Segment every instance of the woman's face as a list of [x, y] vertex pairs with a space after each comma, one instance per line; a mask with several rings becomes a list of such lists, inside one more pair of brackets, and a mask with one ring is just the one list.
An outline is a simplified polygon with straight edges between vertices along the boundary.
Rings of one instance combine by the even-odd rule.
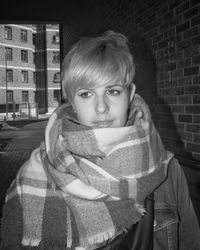
[[78, 119], [80, 123], [88, 126], [96, 128], [115, 127], [121, 127], [125, 125], [127, 118], [128, 107], [130, 102], [132, 99], [135, 92], [135, 86], [136, 85], [132, 84], [132, 88], [128, 88], [121, 83], [113, 84], [108, 83], [102, 86], [86, 87], [79, 87], [76, 91], [72, 103], [74, 109], [77, 115]]

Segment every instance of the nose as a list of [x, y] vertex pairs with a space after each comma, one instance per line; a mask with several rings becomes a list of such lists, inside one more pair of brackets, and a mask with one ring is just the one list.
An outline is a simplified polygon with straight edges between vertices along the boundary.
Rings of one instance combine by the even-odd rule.
[[102, 96], [98, 97], [97, 98], [95, 108], [97, 114], [103, 114], [108, 112], [109, 111], [109, 107], [108, 100], [106, 100], [106, 97]]

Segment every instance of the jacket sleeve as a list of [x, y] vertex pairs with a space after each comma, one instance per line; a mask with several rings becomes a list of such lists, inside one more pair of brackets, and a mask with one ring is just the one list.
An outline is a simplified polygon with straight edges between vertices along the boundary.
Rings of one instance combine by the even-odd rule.
[[179, 217], [180, 222], [179, 225], [179, 249], [182, 250], [199, 250], [200, 248], [200, 229], [198, 220], [195, 212], [193, 206], [189, 193], [188, 188], [188, 184], [183, 171], [177, 160], [172, 160], [172, 166], [171, 177], [174, 181], [173, 183], [176, 197], [177, 201]]

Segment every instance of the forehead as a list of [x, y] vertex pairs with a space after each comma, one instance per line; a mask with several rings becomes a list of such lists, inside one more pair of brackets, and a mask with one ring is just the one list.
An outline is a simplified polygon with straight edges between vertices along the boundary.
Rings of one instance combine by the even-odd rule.
[[106, 88], [106, 89], [109, 88], [107, 89], [111, 88], [118, 87], [124, 88], [126, 86], [121, 82], [116, 82], [116, 83], [114, 82], [110, 83], [112, 82], [108, 82], [100, 84], [94, 83], [86, 84], [82, 84], [77, 87], [76, 90], [77, 91], [81, 89], [91, 89]]
[[124, 64], [120, 65], [118, 61], [111, 64], [109, 60], [108, 61], [104, 61], [100, 62], [96, 61], [88, 61], [83, 64], [84, 63], [79, 63], [79, 68], [77, 64], [73, 71], [70, 88], [69, 90], [71, 94], [71, 99], [73, 99], [74, 95], [78, 89], [88, 88], [92, 89], [104, 86], [109, 87], [107, 86], [117, 85], [124, 86], [128, 84], [127, 79], [127, 69]]
[[86, 78], [82, 77], [80, 81], [76, 82], [74, 85], [74, 90], [85, 88], [87, 89], [90, 88], [101, 88], [99, 87], [110, 88], [116, 86], [124, 87], [125, 85], [125, 80], [123, 75], [118, 72], [116, 72], [112, 74], [109, 72], [99, 72], [95, 75], [93, 74], [89, 75], [91, 76]]

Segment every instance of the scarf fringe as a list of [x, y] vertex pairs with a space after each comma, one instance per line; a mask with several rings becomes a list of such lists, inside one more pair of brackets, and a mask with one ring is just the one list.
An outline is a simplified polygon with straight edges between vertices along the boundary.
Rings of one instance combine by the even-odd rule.
[[62, 249], [66, 249], [67, 248], [71, 249], [72, 245], [72, 240], [67, 240], [67, 243], [65, 238], [64, 240], [63, 238], [63, 242], [57, 242], [59, 241], [53, 242], [37, 239], [31, 239], [23, 238], [21, 244], [26, 247], [39, 247], [48, 245], [53, 246], [62, 246], [61, 250]]
[[91, 245], [100, 244], [100, 243], [105, 242], [111, 239], [116, 235], [116, 230], [112, 228], [108, 230], [103, 232], [104, 233], [99, 233], [92, 236], [90, 237], [89, 235], [87, 239]]
[[[66, 242], [61, 243], [55, 242], [48, 242], [42, 241], [38, 239], [24, 239], [26, 238], [22, 239], [22, 245], [26, 247], [40, 247], [49, 245], [52, 246], [62, 246], [61, 250], [62, 249], [71, 248], [72, 245], [71, 244], [72, 242], [71, 241], [66, 243]], [[102, 233], [99, 233], [87, 238], [87, 241], [89, 241], [90, 245], [97, 245], [107, 241], [115, 237], [116, 235], [116, 230], [112, 228]], [[79, 247], [83, 247], [85, 246], [81, 246]], [[87, 247], [86, 245], [85, 247]]]
[[39, 246], [39, 245], [41, 241], [40, 239], [32, 239], [28, 238], [27, 240], [27, 238], [23, 238], [22, 241], [22, 245], [27, 246], [33, 246], [34, 247]]
[[5, 243], [0, 246], [0, 249], [3, 250], [22, 250], [20, 249], [27, 250], [36, 250], [34, 249], [41, 250], [72, 250], [72, 246], [69, 246], [63, 238], [63, 241], [56, 241], [44, 240], [40, 241], [39, 245], [33, 246], [35, 245], [24, 245], [20, 242], [12, 243], [8, 242], [6, 245]]
[[146, 210], [145, 207], [137, 202], [136, 201], [135, 206], [138, 211], [142, 216], [146, 214]]

